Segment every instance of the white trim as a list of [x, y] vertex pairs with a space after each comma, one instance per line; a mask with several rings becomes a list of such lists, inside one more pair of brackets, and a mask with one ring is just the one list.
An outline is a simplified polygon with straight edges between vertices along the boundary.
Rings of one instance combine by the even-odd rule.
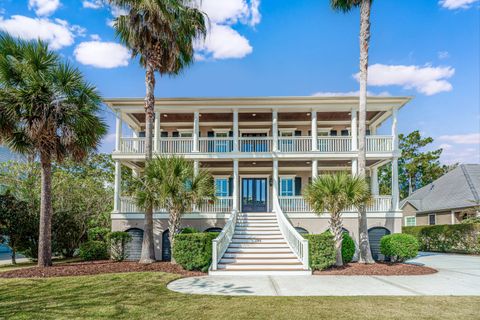
[[[416, 226], [416, 216], [405, 216], [404, 219], [404, 225], [407, 226]], [[408, 224], [407, 219], [410, 219], [408, 218], [413, 218], [414, 220], [413, 225], [409, 225], [409, 222]]]
[[270, 131], [270, 128], [245, 128], [243, 129], [239, 129], [241, 136], [244, 133], [267, 133], [267, 135]]
[[232, 132], [231, 128], [213, 128], [210, 130], [214, 131], [215, 135], [218, 131], [218, 133], [226, 133], [228, 134], [231, 130]]
[[270, 203], [270, 175], [268, 174], [239, 174], [239, 204], [240, 212], [243, 212], [243, 179], [246, 178], [266, 178], [266, 187], [267, 207], [267, 212], [271, 212]]
[[176, 131], [178, 131], [180, 133], [184, 133], [184, 132], [188, 133], [192, 133], [193, 135], [193, 129], [191, 128], [177, 128]]

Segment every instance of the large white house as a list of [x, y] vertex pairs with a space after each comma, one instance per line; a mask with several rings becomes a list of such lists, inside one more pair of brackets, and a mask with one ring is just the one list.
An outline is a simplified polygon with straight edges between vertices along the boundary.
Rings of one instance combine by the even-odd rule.
[[[302, 190], [316, 175], [337, 171], [347, 171], [355, 174], [357, 170], [358, 126], [358, 97], [305, 97], [194, 98], [157, 99], [155, 106], [154, 139], [154, 154], [180, 155], [195, 162], [195, 168], [208, 168], [215, 177], [217, 202], [200, 205], [196, 211], [183, 216], [182, 227], [192, 227], [202, 230], [224, 230], [213, 244], [213, 258], [211, 273], [226, 273], [253, 270], [257, 273], [285, 272], [302, 273], [308, 272], [307, 243], [299, 233], [321, 233], [328, 229], [329, 214], [318, 216], [312, 213], [302, 196]], [[369, 97], [367, 109], [367, 168], [374, 200], [367, 210], [372, 252], [376, 258], [379, 253], [379, 239], [382, 235], [401, 231], [402, 214], [398, 207], [399, 201], [397, 159], [399, 155], [397, 135], [397, 112], [412, 98], [406, 97]], [[140, 175], [145, 165], [145, 120], [143, 99], [119, 98], [104, 101], [117, 114], [115, 150], [112, 155], [116, 165], [114, 211], [111, 216], [113, 230], [127, 230], [135, 237], [130, 250], [130, 258], [139, 258], [144, 216], [132, 199], [121, 195], [121, 165], [131, 168]], [[154, 212], [155, 245], [157, 258], [170, 259], [170, 245], [168, 239], [168, 214], [159, 209]], [[392, 195], [379, 195], [377, 171], [379, 167], [390, 163], [392, 167]], [[358, 241], [358, 214], [353, 208], [343, 214], [345, 229]], [[388, 135], [378, 135], [377, 131], [388, 119], [392, 127], [381, 130]]]

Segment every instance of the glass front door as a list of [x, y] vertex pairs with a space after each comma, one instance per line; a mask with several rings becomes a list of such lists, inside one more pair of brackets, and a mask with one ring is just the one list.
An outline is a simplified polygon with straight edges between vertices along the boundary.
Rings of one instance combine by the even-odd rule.
[[266, 178], [242, 178], [242, 212], [267, 212], [267, 201], [268, 197], [267, 180]]

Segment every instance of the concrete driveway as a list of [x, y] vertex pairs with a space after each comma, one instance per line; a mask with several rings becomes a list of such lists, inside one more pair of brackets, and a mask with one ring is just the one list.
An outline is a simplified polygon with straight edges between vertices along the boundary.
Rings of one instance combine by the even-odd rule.
[[186, 278], [177, 280], [169, 284], [168, 288], [176, 292], [198, 294], [227, 295], [290, 296], [381, 296], [389, 295], [398, 296], [433, 295], [471, 295], [480, 296], [480, 256], [455, 255], [445, 254], [423, 253], [409, 262], [424, 264], [440, 271], [436, 274], [417, 276], [210, 276]]

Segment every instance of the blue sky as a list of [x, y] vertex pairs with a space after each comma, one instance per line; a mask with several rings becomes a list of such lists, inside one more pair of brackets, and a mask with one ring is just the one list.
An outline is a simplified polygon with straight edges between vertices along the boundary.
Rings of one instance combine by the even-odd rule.
[[[327, 95], [357, 94], [358, 84], [354, 76], [358, 70], [358, 36], [359, 16], [358, 9], [349, 14], [336, 13], [330, 9], [328, 0], [203, 0], [202, 5], [211, 20], [211, 29], [206, 41], [197, 43], [197, 62], [178, 77], [157, 79], [156, 95], [160, 97], [253, 96]], [[435, 138], [435, 147], [444, 147], [443, 162], [480, 163], [480, 2], [476, 0], [432, 0], [414, 1], [376, 0], [372, 8], [372, 34], [370, 52], [369, 93], [376, 95], [406, 95], [415, 97], [399, 114], [399, 131], [406, 134], [418, 128], [424, 134]], [[141, 97], [144, 93], [144, 74], [137, 62], [130, 60], [128, 51], [116, 42], [111, 22], [115, 15], [121, 14], [121, 10], [109, 6], [102, 0], [0, 0], [0, 28], [27, 39], [41, 38], [49, 42], [51, 46], [83, 71], [88, 80], [96, 84], [104, 97]], [[109, 153], [113, 146], [112, 135], [108, 135], [100, 150]], [[111, 113], [105, 112], [104, 116], [110, 125], [110, 133], [114, 133], [114, 121]]]

